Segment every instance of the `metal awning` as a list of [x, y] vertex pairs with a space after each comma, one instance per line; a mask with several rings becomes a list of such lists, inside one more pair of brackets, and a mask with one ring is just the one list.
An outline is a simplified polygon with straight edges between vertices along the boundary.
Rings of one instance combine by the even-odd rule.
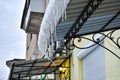
[[[79, 31], [74, 35], [79, 35], [79, 36], [95, 33], [105, 31], [116, 29], [119, 29], [120, 27], [120, 0], [101, 0], [102, 2], [98, 7], [93, 13], [90, 17], [90, 19], [88, 16], [88, 20], [81, 26], [78, 27], [80, 27]], [[59, 22], [56, 30], [57, 34], [57, 40], [61, 40], [64, 39], [66, 35], [68, 35], [72, 34], [73, 30], [72, 29], [70, 33], [70, 31], [71, 27], [75, 25], [76, 23], [77, 25], [76, 21], [82, 13], [86, 8], [86, 7], [90, 1], [93, 1], [94, 2], [98, 0], [71, 0], [66, 10], [67, 19], [63, 21], [61, 21]], [[110, 20], [117, 14], [118, 14], [111, 22]], [[105, 25], [109, 22], [109, 23], [106, 27]], [[105, 26], [105, 27], [103, 30], [102, 27]], [[76, 29], [74, 28], [73, 28], [74, 30]], [[67, 34], [68, 33], [70, 34]]]
[[10, 65], [11, 62], [11, 69], [9, 77], [9, 80], [14, 79], [21, 79], [25, 77], [30, 77], [31, 76], [45, 74], [49, 74], [56, 71], [57, 68], [58, 70], [59, 66], [60, 68], [63, 62], [64, 64], [64, 61], [68, 59], [70, 56], [70, 55], [65, 56], [53, 57], [49, 59], [48, 58], [40, 59], [33, 60], [27, 61], [22, 61], [24, 60], [20, 61], [21, 60], [17, 61], [19, 62], [12, 60], [5, 62]]

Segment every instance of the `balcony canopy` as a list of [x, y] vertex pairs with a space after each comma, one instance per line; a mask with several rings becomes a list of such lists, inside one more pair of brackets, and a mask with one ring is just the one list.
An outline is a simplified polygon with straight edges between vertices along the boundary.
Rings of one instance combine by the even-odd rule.
[[70, 55], [66, 56], [58, 57], [51, 57], [49, 60], [48, 58], [40, 59], [32, 60], [28, 61], [15, 59], [16, 60], [11, 60], [6, 62], [6, 64], [10, 67], [11, 64], [11, 69], [10, 73], [9, 80], [14, 79], [21, 79], [27, 77], [38, 75], [45, 74], [49, 74], [56, 71], [59, 67], [63, 67], [61, 65], [65, 60], [69, 58]]

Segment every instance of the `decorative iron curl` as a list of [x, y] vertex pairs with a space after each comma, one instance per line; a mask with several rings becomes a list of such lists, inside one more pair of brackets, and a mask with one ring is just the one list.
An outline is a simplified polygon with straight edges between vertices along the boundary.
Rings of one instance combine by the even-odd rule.
[[[108, 39], [114, 43], [114, 45], [116, 45], [119, 50], [120, 48], [120, 36], [118, 36], [115, 40], [114, 36], [113, 36], [116, 31], [119, 31], [117, 30], [112, 30], [114, 31], [110, 31], [110, 32], [106, 34], [102, 33], [96, 33], [92, 35], [92, 38], [90, 38], [83, 36], [76, 35], [73, 39], [70, 40], [72, 41], [68, 41], [70, 42], [65, 43], [66, 47], [68, 50], [72, 50], [76, 48], [81, 49], [87, 49], [92, 47], [96, 45], [98, 45], [102, 47], [113, 54], [115, 56], [119, 59], [120, 59], [120, 57], [111, 50], [106, 47], [102, 45], [101, 46], [101, 42], [105, 40], [106, 39]], [[94, 44], [88, 46], [82, 47], [79, 45], [78, 44], [81, 43], [82, 43], [82, 39], [83, 39], [93, 42]], [[104, 35], [103, 36], [102, 38], [98, 38], [94, 37], [98, 34]], [[75, 43], [79, 43], [77, 44]]]
[[[95, 39], [95, 35], [97, 35], [99, 33], [94, 34], [92, 35], [92, 39], [82, 36], [77, 36], [70, 40], [69, 42], [65, 43], [65, 45], [68, 50], [72, 50], [76, 48], [81, 49], [86, 49], [92, 47], [96, 45], [102, 41], [103, 41], [104, 37], [103, 39], [98, 39], [100, 38]], [[82, 39], [90, 41], [94, 43], [96, 43], [88, 46], [86, 46], [82, 47], [78, 45], [80, 43], [82, 43]], [[78, 43], [76, 46], [76, 42]], [[101, 34], [100, 32], [99, 35], [100, 34]], [[77, 38], [77, 42], [76, 40]]]
[[116, 46], [119, 50], [120, 49], [120, 45], [119, 40], [120, 42], [120, 36], [116, 37], [117, 38], [116, 41], [114, 36], [113, 36], [115, 32], [119, 31], [118, 30], [114, 30], [106, 34], [100, 33], [105, 36], [104, 38], [106, 39], [107, 38], [113, 42]]

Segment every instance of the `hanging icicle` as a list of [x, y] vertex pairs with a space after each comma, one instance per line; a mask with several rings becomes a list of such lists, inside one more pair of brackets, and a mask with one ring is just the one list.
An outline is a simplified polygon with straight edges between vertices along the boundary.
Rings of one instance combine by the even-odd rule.
[[[56, 31], [55, 33], [56, 27], [60, 19], [64, 13], [68, 3], [69, 3], [70, 0], [50, 0], [50, 1], [47, 8], [42, 21], [39, 34], [39, 40], [38, 38], [39, 44], [39, 48], [42, 54], [46, 54], [48, 53], [44, 50], [48, 47], [44, 46], [49, 43], [48, 42], [50, 41], [50, 37], [51, 35], [53, 40], [55, 37]], [[54, 47], [53, 41], [52, 39], [52, 43]], [[64, 7], [63, 5], [64, 3]], [[51, 33], [50, 31], [51, 29]]]

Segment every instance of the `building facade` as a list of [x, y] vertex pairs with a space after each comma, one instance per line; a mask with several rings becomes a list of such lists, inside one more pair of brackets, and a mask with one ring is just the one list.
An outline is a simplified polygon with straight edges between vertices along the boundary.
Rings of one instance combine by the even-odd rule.
[[25, 6], [22, 19], [23, 19], [21, 23], [21, 29], [23, 29], [26, 33], [26, 37], [27, 35], [26, 40], [26, 60], [30, 60], [38, 58], [41, 58], [42, 54], [41, 56], [38, 46], [38, 37], [40, 29], [40, 27], [44, 14], [48, 4], [49, 0], [26, 0], [25, 5]]
[[11, 69], [9, 79], [9, 80], [16, 79], [29, 79], [52, 80], [120, 80], [120, 68], [119, 70], [120, 64], [120, 38], [118, 34], [119, 34], [120, 22], [120, 1], [118, 0], [49, 0], [26, 0], [21, 23], [21, 28], [25, 31], [27, 35], [26, 39], [26, 59], [21, 61], [17, 61], [11, 60], [13, 61], [7, 61], [7, 65], [12, 68]]

